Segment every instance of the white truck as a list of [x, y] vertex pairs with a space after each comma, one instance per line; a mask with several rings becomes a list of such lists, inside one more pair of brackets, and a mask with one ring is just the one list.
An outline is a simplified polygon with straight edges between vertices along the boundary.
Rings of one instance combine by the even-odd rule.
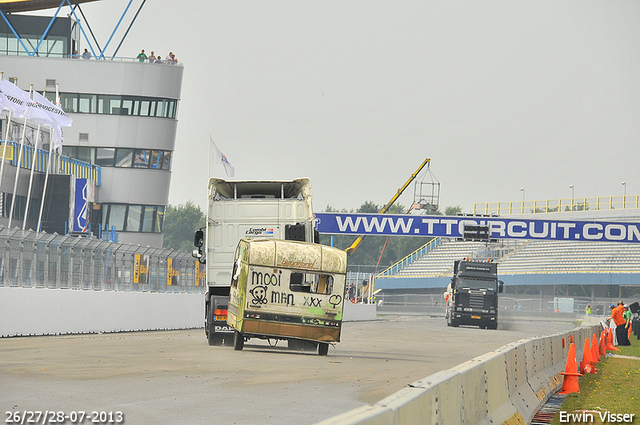
[[268, 238], [312, 242], [318, 242], [318, 233], [314, 230], [309, 178], [302, 178], [285, 181], [229, 181], [217, 178], [211, 178], [208, 183], [208, 202], [205, 228], [195, 231], [194, 245], [198, 248], [192, 253], [201, 263], [206, 264], [207, 291], [205, 295], [205, 332], [210, 345], [233, 345], [234, 329], [227, 324], [227, 318], [234, 257], [239, 240], [250, 238]]

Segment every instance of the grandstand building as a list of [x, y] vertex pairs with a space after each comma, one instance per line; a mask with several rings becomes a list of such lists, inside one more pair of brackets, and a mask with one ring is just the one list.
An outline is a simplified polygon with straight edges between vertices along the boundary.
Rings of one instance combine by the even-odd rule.
[[[5, 80], [10, 80], [27, 92], [30, 86], [53, 100], [59, 87], [62, 108], [73, 118], [73, 126], [64, 130], [63, 154], [91, 169], [99, 170], [100, 178], [96, 185], [91, 212], [91, 226], [94, 234], [99, 229], [116, 230], [119, 242], [161, 247], [163, 242], [162, 230], [168, 198], [177, 125], [177, 113], [182, 84], [183, 66], [179, 64], [139, 60], [132, 58], [103, 57], [91, 47], [81, 45], [81, 26], [73, 16], [55, 18], [11, 14], [0, 20], [0, 69]], [[13, 178], [16, 166], [9, 164], [0, 190], [5, 201], [15, 195], [26, 201], [28, 172], [21, 172], [17, 193], [13, 194]], [[34, 189], [32, 205], [39, 206], [42, 194], [43, 171], [36, 173], [40, 191]], [[20, 12], [20, 5], [35, 3], [23, 1], [0, 5], [2, 12]], [[16, 141], [22, 124], [11, 119], [10, 140]], [[8, 207], [4, 207], [0, 219], [0, 224], [8, 225]], [[3, 112], [0, 139], [4, 138], [7, 120]], [[38, 215], [29, 209], [29, 227], [35, 228], [34, 218]], [[86, 47], [90, 47], [91, 56], [86, 58], [78, 55]], [[44, 152], [48, 149], [48, 135], [44, 133]], [[17, 217], [24, 217], [24, 211], [14, 211]], [[33, 144], [33, 136], [26, 142]], [[30, 125], [32, 133], [35, 125]]]
[[[489, 243], [464, 241], [446, 238], [435, 238], [431, 242], [377, 275], [375, 281], [375, 289], [382, 289], [384, 294], [431, 294], [431, 299], [437, 301], [452, 278], [454, 260], [466, 258], [497, 261], [499, 278], [505, 282], [505, 290], [500, 299], [501, 308], [510, 310], [516, 301], [530, 311], [556, 311], [558, 299], [571, 299], [573, 312], [582, 313], [587, 303], [592, 303], [594, 314], [609, 315], [608, 304], [621, 299], [629, 303], [640, 300], [640, 243], [616, 242], [524, 240], [506, 240]], [[605, 203], [603, 209], [546, 213], [535, 213], [535, 219], [543, 215], [545, 219], [588, 221], [596, 220], [605, 221], [640, 222], [640, 209], [636, 207], [637, 196], [630, 201], [624, 198], [625, 207], [616, 209], [611, 202]], [[521, 214], [508, 217], [533, 219], [534, 214]], [[520, 213], [520, 207], [512, 210]]]

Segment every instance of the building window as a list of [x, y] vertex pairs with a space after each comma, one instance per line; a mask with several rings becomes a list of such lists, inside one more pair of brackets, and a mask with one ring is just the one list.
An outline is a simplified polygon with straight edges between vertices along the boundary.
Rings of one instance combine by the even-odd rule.
[[[78, 99], [77, 94], [65, 93], [60, 93], [60, 100], [62, 109], [66, 112], [72, 111], [73, 112], [78, 111]], [[54, 99], [51, 101], [55, 103]], [[52, 95], [55, 97], [55, 94]]]
[[108, 230], [115, 226], [116, 231], [155, 233], [162, 233], [165, 207], [163, 206], [124, 204], [102, 204], [101, 208], [104, 213], [103, 216], [102, 227]]
[[77, 151], [77, 156], [74, 156], [75, 158], [88, 163], [92, 163], [96, 162], [93, 159], [93, 154], [94, 150], [92, 148], [84, 147], [76, 147]]
[[71, 158], [75, 159], [92, 164], [95, 163], [94, 152], [96, 151], [92, 148], [87, 147], [69, 146], [63, 146], [62, 154], [68, 156]]
[[127, 205], [121, 204], [113, 204], [109, 206], [109, 210], [108, 214], [106, 218], [106, 223], [109, 228], [115, 226], [116, 231], [120, 231], [124, 230], [124, 222], [126, 213], [126, 209]]
[[97, 96], [88, 94], [79, 94], [78, 111], [80, 113], [91, 113], [95, 114], [97, 111]]
[[151, 151], [150, 162], [150, 168], [158, 169], [162, 168], [161, 167], [160, 159], [162, 158], [162, 152], [160, 151], [153, 150]]
[[[75, 159], [104, 167], [137, 168], [166, 170], [170, 170], [171, 152], [159, 150], [102, 147], [96, 148], [90, 147], [68, 146], [63, 146], [63, 154]], [[42, 138], [48, 144], [48, 135], [45, 133]]]
[[150, 102], [149, 100], [142, 100], [141, 103], [140, 112], [140, 116], [149, 116], [149, 112]]
[[171, 154], [171, 152], [165, 150], [162, 162], [161, 167], [163, 170], [170, 170]]
[[157, 212], [154, 227], [154, 232], [159, 233], [163, 231], [165, 212], [165, 207], [163, 206], [158, 206], [157, 208]]
[[137, 149], [134, 154], [134, 158], [133, 167], [138, 168], [149, 168], [150, 156], [150, 150], [143, 150]]
[[103, 167], [114, 167], [115, 148], [96, 148], [96, 165]]
[[[78, 93], [60, 93], [61, 108], [68, 113], [82, 113], [154, 117], [175, 119], [176, 113], [177, 100], [145, 97], [141, 96], [132, 96], [110, 95]], [[46, 92], [45, 96], [55, 104], [55, 93], [50, 92]]]
[[131, 232], [139, 232], [141, 228], [142, 216], [142, 211], [143, 207], [140, 205], [129, 205], [126, 224], [127, 223], [125, 230]]
[[156, 213], [156, 206], [144, 206], [144, 214], [143, 219], [142, 232], [152, 232], [154, 228], [154, 220]]
[[115, 167], [121, 167], [128, 168], [132, 166], [133, 149], [116, 149], [116, 160]]

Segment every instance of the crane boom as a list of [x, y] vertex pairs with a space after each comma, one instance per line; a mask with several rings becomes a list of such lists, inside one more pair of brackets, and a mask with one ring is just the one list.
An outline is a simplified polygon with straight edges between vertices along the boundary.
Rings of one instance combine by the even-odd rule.
[[[397, 190], [397, 191], [387, 204], [386, 203], [378, 213], [383, 214], [387, 212], [396, 200], [400, 197], [407, 187], [411, 184], [426, 165], [430, 163], [430, 158], [426, 158], [416, 171], [415, 171], [401, 188]], [[352, 255], [364, 239], [364, 235], [359, 235], [349, 247], [345, 249], [348, 255]]]

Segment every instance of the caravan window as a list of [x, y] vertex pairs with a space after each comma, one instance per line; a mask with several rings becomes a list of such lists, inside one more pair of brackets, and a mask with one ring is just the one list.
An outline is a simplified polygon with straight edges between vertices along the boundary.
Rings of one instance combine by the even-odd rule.
[[306, 273], [292, 272], [290, 278], [290, 291], [324, 294], [331, 294], [332, 292], [334, 279], [332, 275], [324, 274]]

